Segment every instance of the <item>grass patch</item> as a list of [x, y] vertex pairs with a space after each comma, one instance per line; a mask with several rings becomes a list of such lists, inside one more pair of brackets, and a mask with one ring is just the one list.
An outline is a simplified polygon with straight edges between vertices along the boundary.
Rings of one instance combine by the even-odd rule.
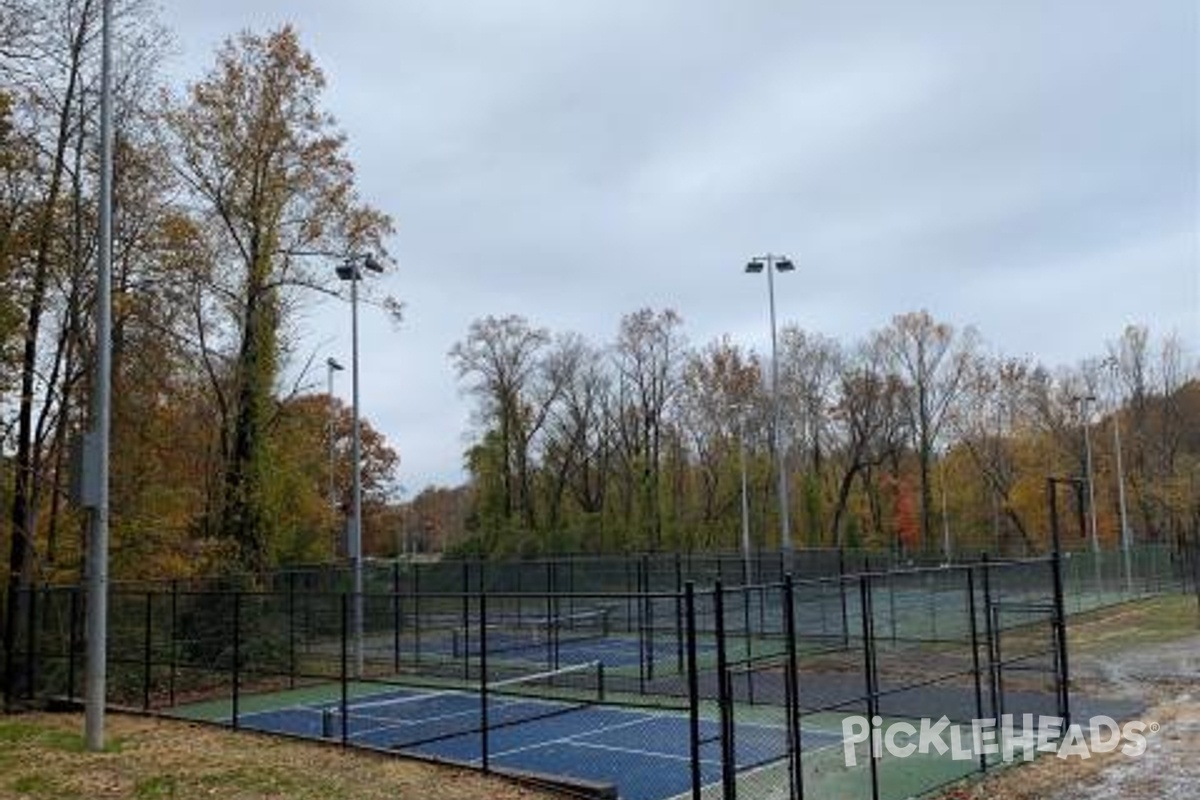
[[521, 787], [499, 778], [416, 761], [176, 721], [109, 714], [106, 725], [109, 741], [117, 743], [102, 753], [89, 753], [82, 743], [82, 715], [29, 714], [16, 717], [0, 717], [0, 800], [94, 800], [181, 800], [214, 796], [226, 800], [323, 800], [336, 796], [364, 800], [551, 800], [557, 795]]

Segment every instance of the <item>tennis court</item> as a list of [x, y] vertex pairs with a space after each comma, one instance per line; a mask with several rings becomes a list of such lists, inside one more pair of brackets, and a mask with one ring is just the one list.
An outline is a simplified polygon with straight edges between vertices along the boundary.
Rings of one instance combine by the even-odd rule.
[[[690, 719], [687, 713], [597, 704], [603, 695], [588, 699], [574, 686], [596, 665], [577, 665], [556, 671], [495, 683], [486, 697], [470, 690], [402, 687], [357, 697], [352, 704], [325, 702], [293, 705], [239, 716], [240, 728], [328, 739], [466, 764], [505, 769], [614, 785], [625, 800], [663, 800], [687, 794], [693, 789]], [[735, 752], [738, 772], [778, 765], [786, 769], [787, 737], [784, 728], [771, 724], [738, 723]], [[722, 771], [719, 722], [703, 718], [699, 719], [699, 769], [702, 785], [719, 785]], [[803, 731], [802, 740], [805, 751], [841, 746], [840, 736], [830, 732]], [[546, 693], [549, 684], [572, 698], [556, 700], [520, 695], [524, 692]]]

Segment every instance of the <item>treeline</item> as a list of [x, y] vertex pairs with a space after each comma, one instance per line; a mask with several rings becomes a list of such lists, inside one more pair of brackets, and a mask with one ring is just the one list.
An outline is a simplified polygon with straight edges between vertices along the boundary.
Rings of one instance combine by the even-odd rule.
[[[220, 48], [203, 78], [185, 87], [169, 85], [160, 70], [171, 41], [144, 0], [114, 2], [115, 123], [113, 297], [112, 575], [116, 578], [175, 575], [222, 569], [260, 570], [280, 562], [329, 560], [335, 553], [348, 493], [349, 409], [310, 387], [324, 382], [310, 370], [318, 354], [298, 352], [293, 335], [297, 309], [321, 294], [342, 294], [334, 269], [349, 253], [384, 256], [391, 220], [359, 197], [344, 135], [321, 106], [325, 77], [291, 28], [235, 35]], [[70, 499], [72, 446], [88, 428], [95, 344], [93, 313], [97, 256], [100, 0], [2, 0], [0, 8], [0, 420], [4, 564], [8, 586], [79, 575], [85, 515]], [[397, 455], [368, 424], [364, 432], [366, 513], [368, 517], [388, 514]]]
[[[1104, 547], [1113, 547], [1120, 534], [1115, 437], [1120, 436], [1126, 513], [1135, 541], [1163, 541], [1200, 524], [1200, 384], [1179, 340], [1173, 334], [1155, 340], [1145, 327], [1129, 326], [1098, 355], [1069, 368], [1050, 369], [1029, 358], [996, 354], [972, 328], [958, 330], [923, 311], [899, 315], [860, 342], [843, 343], [791, 324], [783, 325], [779, 342], [780, 445], [784, 451], [793, 539], [798, 546], [866, 546], [938, 552], [944, 548], [1015, 554], [1041, 551], [1047, 533], [1046, 476], [1086, 476], [1090, 444], [1097, 537]], [[778, 547], [780, 526], [768, 358], [723, 337], [699, 346], [689, 345], [678, 313], [645, 309], [624, 316], [611, 342], [593, 343], [574, 333], [554, 334], [519, 316], [479, 318], [448, 354], [465, 390], [474, 400], [477, 439], [466, 455], [472, 493], [470, 511], [451, 547], [487, 553], [736, 548], [740, 540], [741, 472], [745, 466], [754, 543]]]

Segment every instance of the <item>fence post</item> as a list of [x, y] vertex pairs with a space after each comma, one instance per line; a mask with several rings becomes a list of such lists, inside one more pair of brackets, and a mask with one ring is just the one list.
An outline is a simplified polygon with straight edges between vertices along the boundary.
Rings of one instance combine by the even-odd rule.
[[[980, 667], [977, 616], [974, 576], [974, 566], [967, 566], [967, 585], [970, 626], [971, 646], [976, 704], [976, 719], [980, 720], [984, 719], [982, 687]], [[987, 772], [987, 759], [985, 753], [980, 752], [979, 757], [981, 771]], [[998, 726], [1000, 722], [998, 718], [996, 722]]]
[[791, 774], [791, 797], [797, 800], [803, 800], [802, 747], [798, 671], [799, 666], [798, 659], [793, 576], [789, 573], [785, 578], [783, 603], [787, 658], [785, 681], [789, 767]]
[[643, 576], [644, 576], [642, 605], [644, 620], [644, 627], [646, 632], [647, 680], [654, 680], [655, 659], [654, 614], [653, 599], [651, 595], [651, 574], [648, 556], [643, 555]]
[[1070, 691], [1069, 687], [1070, 677], [1068, 658], [1067, 636], [1061, 576], [1061, 552], [1056, 548], [1052, 559], [1055, 615], [1054, 626], [1056, 634], [1056, 644], [1058, 652], [1059, 715], [1063, 720], [1063, 734], [1070, 728]]
[[849, 649], [849, 631], [848, 610], [846, 592], [846, 577], [844, 547], [839, 546], [838, 551], [838, 578], [840, 598], [843, 639], [843, 649]]
[[997, 674], [998, 666], [997, 649], [998, 641], [997, 637], [998, 633], [994, 628], [992, 611], [993, 605], [990, 582], [990, 567], [989, 556], [986, 552], [982, 554], [981, 564], [983, 587], [985, 634], [987, 646], [991, 709], [992, 715], [999, 721], [1002, 714], [998, 692]]
[[349, 625], [349, 608], [346, 594], [343, 590], [339, 597], [340, 605], [340, 668], [339, 672], [340, 694], [339, 707], [341, 724], [340, 729], [340, 739], [343, 746], [348, 745], [349, 735], [349, 725], [348, 714], [349, 708], [348, 685], [348, 639], [347, 632]]
[[287, 583], [287, 608], [288, 630], [288, 662], [289, 688], [295, 688], [296, 668], [295, 623], [295, 572], [289, 572]]
[[876, 741], [880, 732], [874, 727], [873, 722], [878, 713], [876, 693], [876, 684], [873, 621], [871, 607], [870, 573], [864, 573], [859, 576], [860, 596], [860, 609], [863, 639], [864, 667], [868, 720], [871, 725], [871, 734], [868, 740], [868, 752], [873, 800], [879, 800], [878, 764], [875, 757]]
[[722, 583], [719, 579], [714, 585], [713, 594], [718, 677], [718, 700], [721, 735], [721, 757], [723, 800], [736, 800], [737, 789], [736, 776], [736, 754], [733, 692], [727, 662], [724, 614], [724, 604]]
[[415, 562], [411, 565], [413, 570], [411, 583], [410, 604], [413, 616], [413, 631], [414, 635], [413, 652], [414, 663], [419, 664], [421, 657], [421, 620], [420, 597], [420, 564]]
[[143, 710], [148, 710], [150, 706], [152, 659], [152, 611], [153, 595], [152, 591], [146, 591], [144, 601], [144, 629], [143, 652], [143, 691], [142, 706]]
[[683, 589], [682, 559], [678, 550], [674, 555], [675, 601], [674, 599], [675, 612], [677, 652], [677, 671], [682, 672], [684, 667], [683, 617], [680, 606]]
[[694, 588], [694, 583], [689, 580], [685, 587], [685, 602], [687, 649], [687, 686], [689, 702], [689, 735], [692, 800], [701, 800], [702, 787], [701, 762], [700, 721], [696, 629], [696, 618]]
[[37, 620], [38, 602], [38, 590], [31, 584], [29, 590], [28, 616], [27, 623], [27, 644], [25, 678], [25, 696], [27, 700], [32, 700], [35, 694], [37, 663], [37, 653], [39, 646], [39, 641]]
[[172, 580], [171, 585], [170, 610], [169, 651], [168, 659], [169, 663], [168, 687], [169, 705], [174, 708], [175, 703], [177, 659], [177, 640], [178, 588], [178, 580]]
[[478, 605], [480, 620], [479, 649], [480, 647], [479, 664], [480, 721], [481, 727], [481, 765], [484, 773], [488, 773], [490, 769], [490, 743], [489, 720], [487, 638], [487, 608], [486, 593], [480, 592], [478, 599]]
[[66, 696], [69, 703], [73, 702], [75, 694], [74, 690], [76, 669], [75, 654], [78, 632], [77, 628], [78, 604], [79, 587], [71, 587], [69, 597], [69, 621], [68, 644], [68, 666]]
[[644, 560], [639, 557], [636, 563], [636, 588], [633, 594], [633, 606], [636, 610], [636, 625], [638, 645], [639, 677], [639, 693], [645, 695], [646, 691], [647, 671], [646, 666], [647, 662], [645, 622], [643, 605], [644, 599]]
[[239, 726], [239, 707], [240, 651], [241, 647], [240, 636], [240, 610], [241, 594], [240, 590], [235, 590], [233, 596], [233, 644], [231, 669], [232, 721], [232, 727], [236, 730]]

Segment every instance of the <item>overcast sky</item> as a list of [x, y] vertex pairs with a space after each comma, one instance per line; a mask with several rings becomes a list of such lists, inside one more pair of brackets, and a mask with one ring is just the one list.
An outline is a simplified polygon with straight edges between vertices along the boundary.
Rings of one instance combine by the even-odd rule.
[[[941, 321], [975, 325], [994, 348], [1059, 366], [1099, 353], [1130, 322], [1181, 335], [1194, 357], [1200, 348], [1200, 143], [1200, 26], [1196, 0], [881, 0], [203, 0], [165, 0], [163, 12], [179, 51], [169, 70], [180, 82], [200, 77], [220, 40], [243, 28], [261, 32], [291, 21], [328, 77], [327, 106], [347, 135], [365, 199], [394, 216], [398, 229], [390, 247], [398, 266], [383, 288], [407, 302], [406, 320], [398, 327], [364, 308], [361, 351], [363, 411], [402, 453], [400, 480], [410, 496], [428, 483], [459, 482], [470, 406], [456, 385], [446, 353], [477, 316], [516, 313], [557, 331], [577, 330], [598, 343], [611, 340], [621, 315], [644, 306], [675, 308], [696, 345], [722, 334], [763, 351], [768, 343], [765, 280], [741, 273], [746, 258], [767, 251], [788, 253], [799, 268], [776, 283], [780, 319], [848, 341], [883, 326], [897, 313], [926, 308]], [[349, 309], [330, 303], [311, 307], [301, 322], [303, 352], [349, 360]]]

